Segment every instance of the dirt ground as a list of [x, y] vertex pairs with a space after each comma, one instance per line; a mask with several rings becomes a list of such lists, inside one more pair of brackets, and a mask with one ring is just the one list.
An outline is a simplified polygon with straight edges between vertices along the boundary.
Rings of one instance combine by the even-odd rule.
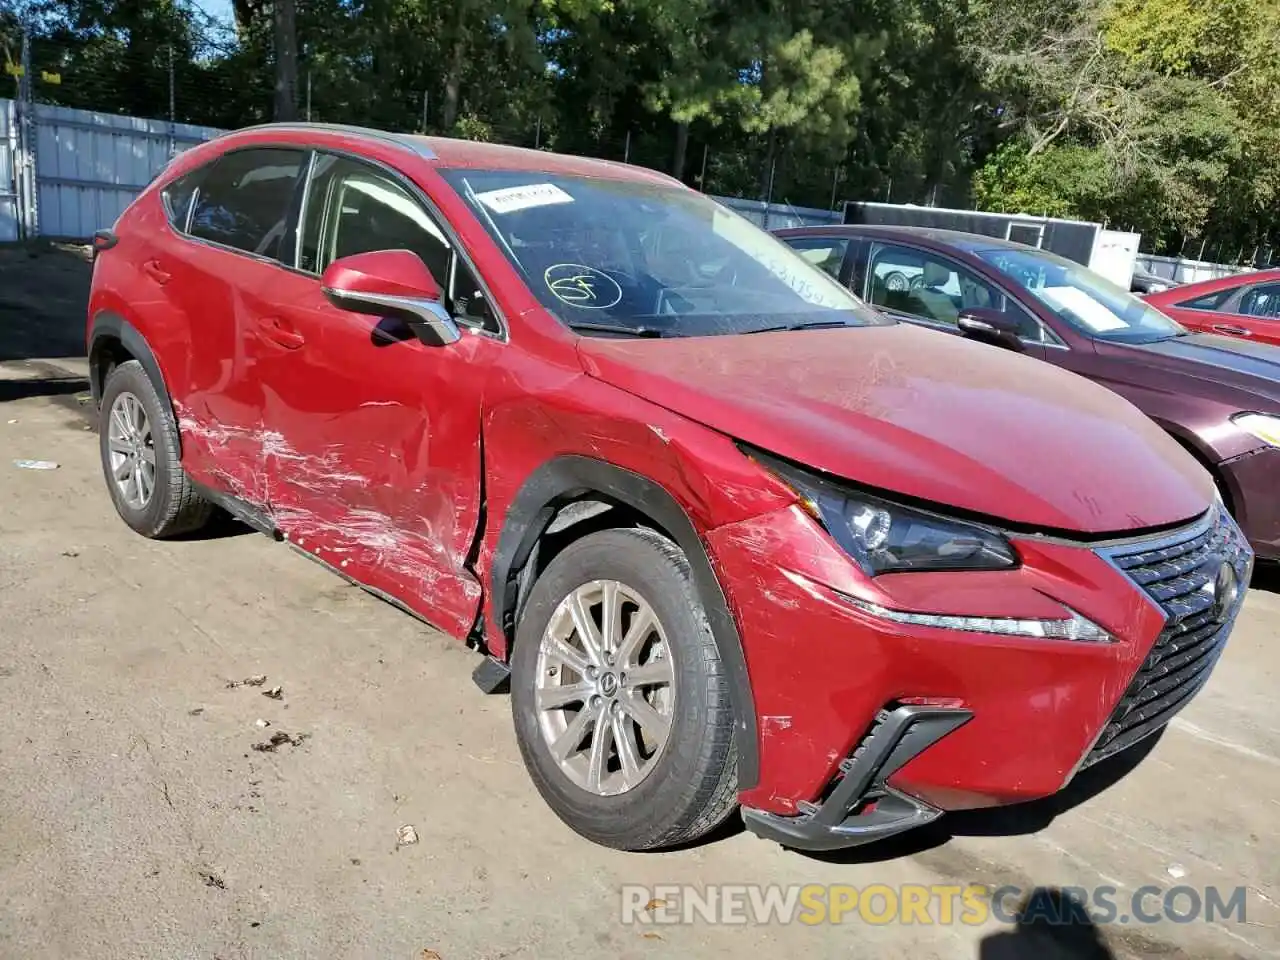
[[[835, 856], [807, 857], [734, 830], [691, 850], [643, 856], [606, 851], [574, 836], [542, 804], [519, 763], [506, 697], [484, 697], [469, 679], [477, 657], [278, 544], [229, 524], [215, 536], [170, 543], [146, 542], [117, 520], [106, 494], [88, 414], [82, 335], [88, 265], [73, 253], [0, 250], [0, 958], [369, 958], [409, 960], [582, 957], [870, 957], [886, 959], [1106, 956], [1054, 951], [1002, 924], [878, 924], [636, 927], [620, 922], [623, 884], [969, 884], [1117, 888], [1121, 899], [1144, 886], [1247, 887], [1247, 921], [1106, 925], [1101, 932], [1113, 957], [1259, 958], [1280, 954], [1280, 730], [1275, 693], [1280, 680], [1280, 577], [1254, 584], [1234, 636], [1208, 687], [1130, 772], [1114, 763], [1058, 801], [1000, 813], [957, 816], [901, 841]], [[271, 752], [252, 749], [276, 732], [291, 737]], [[22, 458], [57, 462], [55, 470], [19, 469]], [[412, 825], [419, 842], [397, 847], [397, 830]], [[227, 683], [265, 674], [263, 686]]]

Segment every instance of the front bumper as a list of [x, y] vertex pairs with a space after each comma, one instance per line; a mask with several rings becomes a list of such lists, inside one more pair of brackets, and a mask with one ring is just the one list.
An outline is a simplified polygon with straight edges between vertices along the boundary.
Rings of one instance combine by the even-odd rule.
[[[806, 513], [792, 509], [711, 532], [708, 543], [739, 622], [759, 720], [760, 782], [739, 797], [748, 827], [789, 846], [820, 849], [860, 844], [929, 822], [945, 811], [1026, 801], [1056, 793], [1084, 766], [1125, 748], [1163, 726], [1205, 683], [1241, 602], [1207, 633], [1190, 618], [1191, 608], [1178, 613], [1134, 580], [1201, 558], [1176, 549], [1219, 549], [1187, 539], [1202, 528], [1099, 548], [1029, 539], [1016, 541], [1024, 564], [1017, 570], [978, 573], [886, 575], [869, 584]], [[889, 623], [848, 604], [847, 595], [901, 610], [969, 616], [1056, 617], [1068, 606], [1107, 629], [1115, 643], [1089, 643], [970, 633]], [[1246, 583], [1252, 556], [1230, 519], [1222, 527], [1241, 583]], [[1197, 588], [1195, 571], [1172, 589]], [[1173, 630], [1178, 623], [1200, 630], [1193, 636]], [[1173, 541], [1173, 553], [1157, 555]]]

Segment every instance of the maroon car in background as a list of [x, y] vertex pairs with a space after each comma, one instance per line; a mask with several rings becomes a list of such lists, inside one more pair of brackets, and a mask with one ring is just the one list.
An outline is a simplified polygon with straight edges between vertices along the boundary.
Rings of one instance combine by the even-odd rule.
[[1280, 347], [1190, 330], [1120, 287], [1079, 264], [1039, 249], [981, 235], [908, 227], [832, 226], [779, 230], [777, 235], [881, 312], [901, 320], [1023, 352], [1092, 379], [1130, 400], [1193, 453], [1212, 473], [1225, 500], [1261, 558], [1280, 560]]

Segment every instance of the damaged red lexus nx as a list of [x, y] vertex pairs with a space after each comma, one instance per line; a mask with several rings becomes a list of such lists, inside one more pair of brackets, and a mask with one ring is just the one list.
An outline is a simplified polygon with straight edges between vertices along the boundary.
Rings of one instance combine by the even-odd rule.
[[1126, 400], [1083, 379], [1019, 355], [887, 320], [769, 234], [666, 176], [629, 166], [498, 146], [318, 125], [271, 125], [231, 133], [180, 155], [96, 242], [88, 340], [105, 481], [123, 522], [147, 538], [190, 533], [224, 510], [481, 651], [476, 682], [510, 696], [519, 746], [535, 787], [566, 824], [597, 843], [636, 851], [692, 841], [738, 810], [752, 831], [798, 849], [865, 843], [928, 822], [943, 812], [1050, 796], [1086, 767], [1156, 732], [1205, 685], [1233, 626], [1254, 558], [1204, 468]]

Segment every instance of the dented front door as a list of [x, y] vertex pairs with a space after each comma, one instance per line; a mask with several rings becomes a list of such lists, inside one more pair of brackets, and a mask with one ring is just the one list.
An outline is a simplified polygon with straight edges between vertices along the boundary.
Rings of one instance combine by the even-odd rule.
[[366, 585], [390, 595], [459, 638], [473, 625], [480, 596], [479, 582], [466, 566], [480, 519], [481, 473], [480, 428], [484, 383], [499, 344], [484, 336], [468, 336], [448, 347], [429, 348], [373, 318], [339, 310], [325, 301], [317, 279], [291, 274], [281, 279], [276, 304], [281, 327], [293, 335], [267, 352], [259, 367], [264, 385], [265, 469], [269, 484], [269, 508], [278, 527], [298, 547]]
[[464, 636], [474, 623], [480, 600], [479, 582], [466, 566], [481, 519], [481, 410], [487, 374], [503, 344], [498, 339], [470, 329], [459, 342], [445, 347], [425, 347], [400, 323], [345, 311], [331, 305], [322, 293], [319, 276], [333, 259], [379, 249], [407, 249], [416, 252], [446, 290], [453, 275], [453, 248], [407, 184], [384, 170], [344, 156], [317, 153], [310, 169], [293, 270], [283, 271], [273, 298], [273, 316], [261, 319], [267, 342], [260, 368], [264, 389], [264, 423], [269, 433], [265, 467], [270, 486], [269, 505], [277, 524], [298, 546], [365, 584], [389, 594], [456, 636]]

